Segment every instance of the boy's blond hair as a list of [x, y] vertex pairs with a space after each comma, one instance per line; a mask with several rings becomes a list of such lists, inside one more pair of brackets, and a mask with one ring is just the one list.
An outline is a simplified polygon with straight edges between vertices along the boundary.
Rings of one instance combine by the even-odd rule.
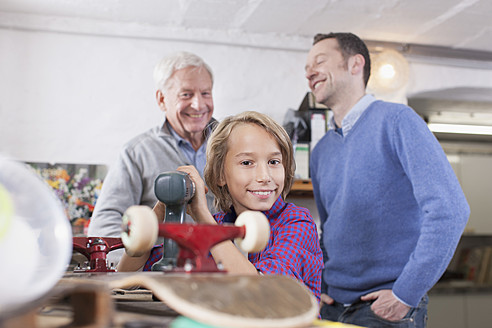
[[204, 178], [207, 185], [210, 190], [215, 196], [215, 208], [229, 213], [232, 205], [232, 199], [228, 190], [227, 186], [219, 186], [220, 181], [224, 181], [224, 165], [225, 159], [228, 149], [228, 145], [227, 141], [235, 127], [242, 124], [254, 124], [263, 128], [271, 135], [275, 138], [280, 148], [282, 156], [282, 162], [285, 172], [284, 187], [281, 195], [285, 199], [293, 183], [295, 168], [294, 154], [292, 144], [290, 139], [283, 127], [267, 115], [253, 111], [247, 111], [236, 115], [228, 117], [221, 121], [214, 130], [208, 141], [206, 154], [207, 159], [204, 171]]

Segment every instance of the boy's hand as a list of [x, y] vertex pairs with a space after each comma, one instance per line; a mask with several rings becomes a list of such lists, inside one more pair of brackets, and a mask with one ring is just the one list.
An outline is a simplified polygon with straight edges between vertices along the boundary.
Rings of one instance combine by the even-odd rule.
[[165, 211], [166, 205], [160, 201], [158, 200], [154, 206], [153, 209], [154, 213], [155, 213], [159, 223], [161, 223], [164, 221], [165, 215]]
[[188, 174], [193, 182], [195, 186], [195, 194], [191, 201], [187, 207], [187, 212], [196, 222], [205, 223], [215, 223], [215, 221], [210, 213], [208, 209], [206, 195], [208, 189], [200, 175], [194, 166], [190, 165], [188, 166], [182, 166], [177, 168], [177, 170]]

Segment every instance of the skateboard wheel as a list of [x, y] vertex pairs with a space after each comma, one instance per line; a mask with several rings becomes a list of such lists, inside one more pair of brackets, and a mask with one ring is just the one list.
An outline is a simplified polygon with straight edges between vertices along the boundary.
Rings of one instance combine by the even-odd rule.
[[128, 208], [123, 215], [123, 231], [121, 237], [123, 243], [127, 254], [134, 257], [140, 256], [151, 249], [156, 243], [158, 232], [158, 220], [153, 210], [146, 206], [135, 205]]
[[268, 242], [270, 234], [270, 226], [267, 218], [262, 212], [256, 211], [245, 211], [238, 216], [235, 223], [236, 226], [244, 226], [246, 230], [245, 237], [235, 239], [236, 244], [245, 252], [252, 253], [258, 252], [264, 249]]

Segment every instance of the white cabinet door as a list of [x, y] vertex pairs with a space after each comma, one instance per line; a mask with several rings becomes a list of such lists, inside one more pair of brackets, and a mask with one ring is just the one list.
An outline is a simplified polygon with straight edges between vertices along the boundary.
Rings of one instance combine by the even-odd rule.
[[478, 234], [492, 234], [492, 156], [465, 154], [460, 155], [459, 172], [459, 178], [463, 189], [471, 209], [471, 215], [466, 229]]
[[[466, 322], [464, 296], [461, 294], [429, 294], [428, 315], [428, 321], [427, 328], [449, 328], [453, 327], [466, 328]], [[474, 327], [473, 325], [468, 327]]]
[[466, 297], [466, 301], [467, 327], [474, 328], [488, 328], [492, 327], [492, 294], [469, 294], [464, 297]]

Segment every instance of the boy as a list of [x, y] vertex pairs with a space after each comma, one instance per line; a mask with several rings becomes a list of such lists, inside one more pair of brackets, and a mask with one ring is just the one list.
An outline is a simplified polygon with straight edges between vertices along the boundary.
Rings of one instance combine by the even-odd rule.
[[[178, 170], [188, 173], [195, 184], [195, 195], [188, 207], [188, 212], [197, 223], [214, 224], [233, 223], [239, 214], [247, 210], [262, 211], [269, 220], [271, 232], [269, 242], [263, 251], [245, 257], [232, 241], [223, 242], [211, 248], [211, 254], [216, 263], [220, 263], [229, 273], [244, 274], [282, 274], [291, 276], [303, 282], [319, 300], [321, 283], [322, 257], [316, 226], [308, 210], [283, 201], [293, 182], [295, 167], [292, 144], [285, 130], [277, 123], [266, 115], [251, 111], [226, 118], [216, 127], [209, 140], [207, 148], [207, 162], [204, 172], [205, 181], [216, 198], [216, 207], [221, 211], [212, 216], [206, 204], [206, 186], [194, 166], [181, 166]], [[144, 266], [144, 270], [150, 270], [151, 265], [161, 257], [161, 248], [154, 248], [147, 262]], [[126, 264], [136, 260], [125, 255], [118, 268], [120, 272], [131, 268]], [[163, 218], [165, 205], [158, 202], [154, 208], [158, 218]], [[143, 265], [141, 258], [133, 268]]]

